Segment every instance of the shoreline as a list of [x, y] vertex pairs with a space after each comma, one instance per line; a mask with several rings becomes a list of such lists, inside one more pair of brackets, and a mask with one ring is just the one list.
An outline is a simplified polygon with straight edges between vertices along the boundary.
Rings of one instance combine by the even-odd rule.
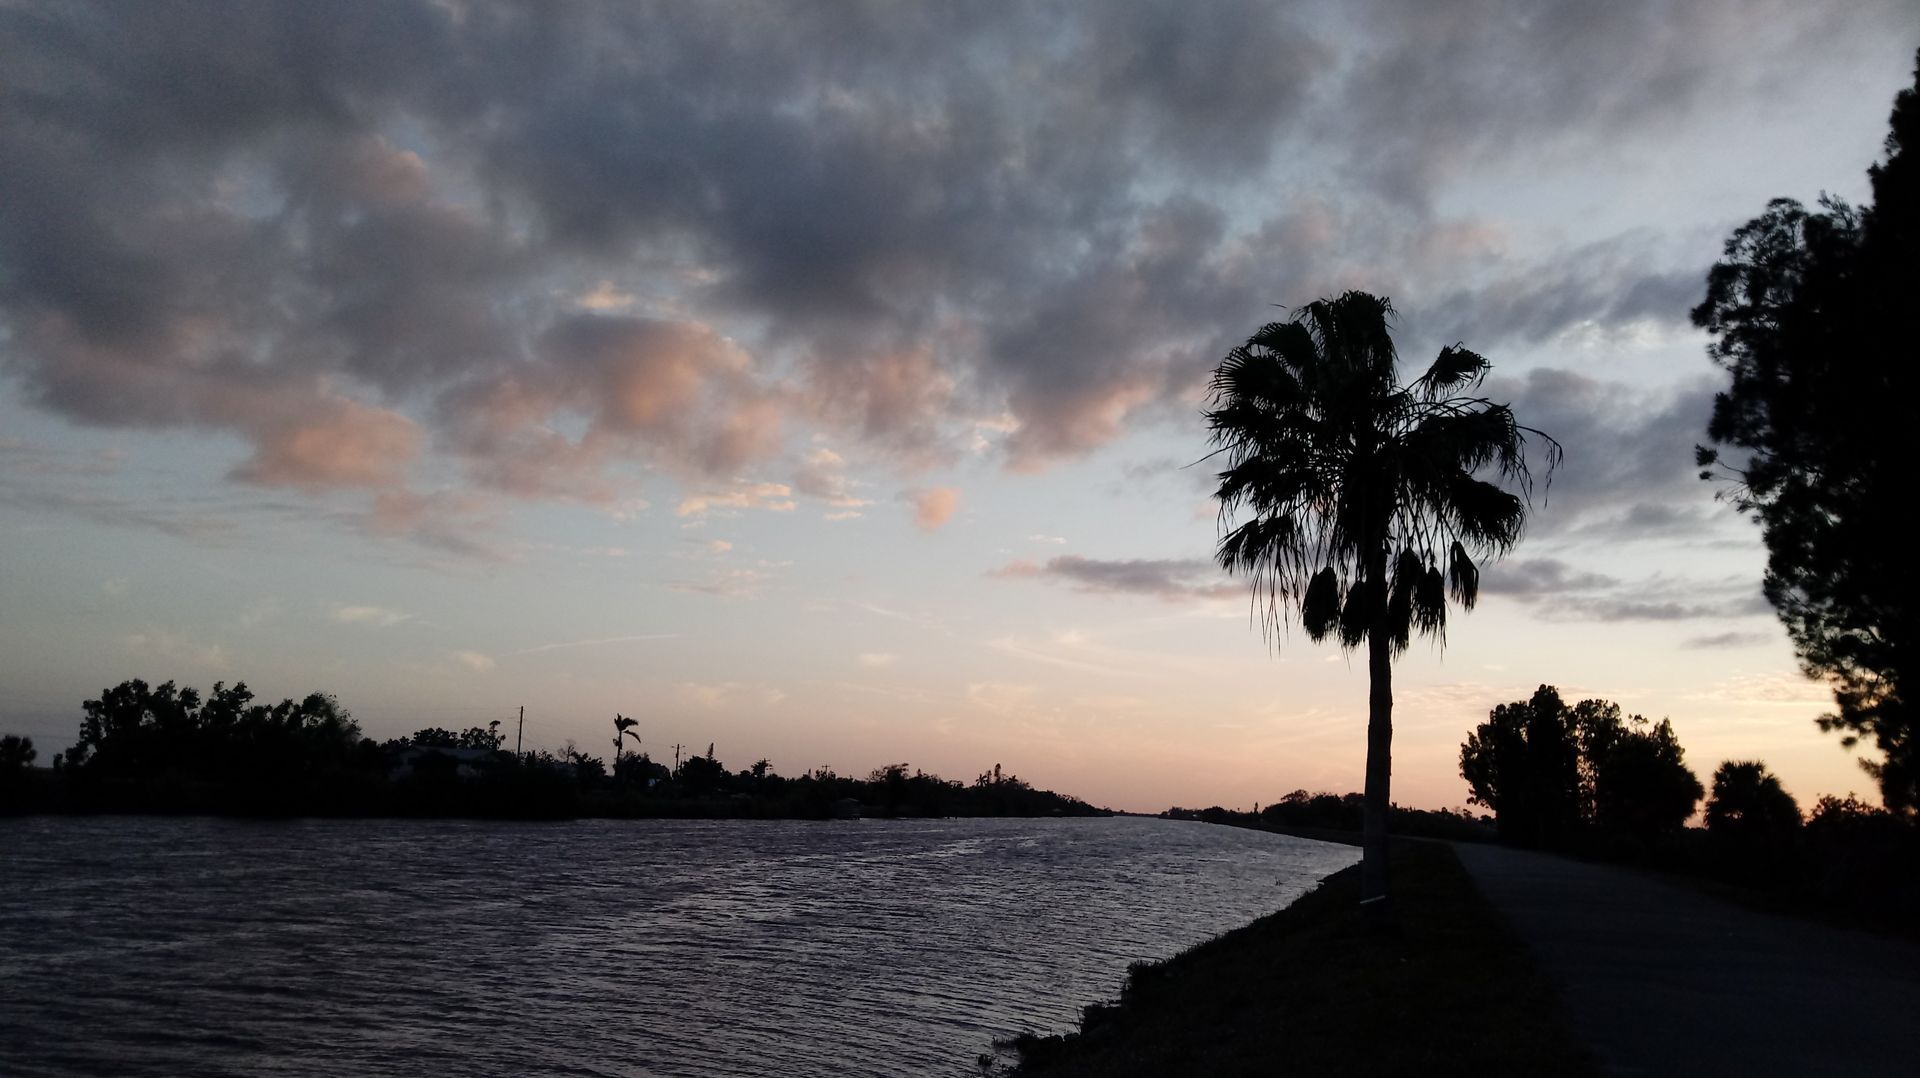
[[1165, 960], [1131, 967], [1117, 1001], [1088, 1006], [1075, 1034], [1017, 1037], [1004, 1047], [1019, 1062], [999, 1073], [1020, 1076], [1274, 1075], [1454, 1074], [1479, 1076], [1593, 1075], [1595, 1063], [1571, 1036], [1555, 990], [1540, 976], [1524, 946], [1468, 877], [1449, 845], [1397, 839], [1392, 861], [1399, 924], [1392, 933], [1368, 932], [1357, 914], [1357, 867], [1336, 872], [1290, 905]]

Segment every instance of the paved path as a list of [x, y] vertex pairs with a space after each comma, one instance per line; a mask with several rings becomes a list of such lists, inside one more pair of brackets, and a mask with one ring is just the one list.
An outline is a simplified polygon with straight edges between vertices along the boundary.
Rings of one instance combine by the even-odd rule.
[[1635, 872], [1480, 844], [1455, 845], [1462, 863], [1532, 951], [1543, 973], [1560, 986], [1574, 1032], [1596, 1052], [1604, 1075], [1631, 1076], [1920, 1075], [1920, 945], [1747, 910]]

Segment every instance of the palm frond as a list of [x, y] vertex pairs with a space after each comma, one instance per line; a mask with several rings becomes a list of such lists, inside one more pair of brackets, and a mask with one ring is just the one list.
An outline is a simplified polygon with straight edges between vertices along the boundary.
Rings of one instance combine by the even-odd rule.
[[1488, 361], [1477, 353], [1456, 344], [1443, 348], [1425, 374], [1415, 382], [1414, 386], [1425, 400], [1432, 401], [1460, 390], [1477, 386], [1490, 368]]
[[1422, 558], [1413, 549], [1403, 549], [1395, 560], [1392, 572], [1392, 580], [1386, 615], [1390, 646], [1394, 654], [1403, 653], [1410, 641], [1415, 618], [1415, 594], [1424, 566]]
[[1413, 612], [1414, 626], [1421, 634], [1436, 638], [1443, 644], [1447, 613], [1447, 597], [1444, 577], [1437, 566], [1429, 564], [1421, 574], [1414, 593]]
[[1338, 628], [1341, 615], [1341, 598], [1338, 576], [1334, 568], [1330, 566], [1315, 574], [1308, 586], [1301, 604], [1302, 621], [1311, 641], [1322, 642]]
[[[1458, 344], [1443, 349], [1420, 378], [1400, 384], [1388, 299], [1349, 291], [1299, 307], [1288, 321], [1267, 324], [1226, 355], [1214, 373], [1206, 416], [1215, 457], [1224, 462], [1216, 488], [1222, 534], [1215, 557], [1227, 572], [1248, 577], [1266, 629], [1278, 629], [1283, 614], [1297, 614], [1315, 641], [1337, 634], [1343, 646], [1355, 647], [1380, 630], [1397, 653], [1418, 633], [1443, 639], [1448, 597], [1470, 610], [1478, 596], [1478, 559], [1503, 554], [1520, 538], [1533, 488], [1528, 456], [1544, 445], [1547, 483], [1561, 458], [1560, 445], [1538, 430], [1520, 425], [1507, 405], [1474, 396], [1490, 368], [1486, 358]], [[1373, 579], [1366, 552], [1394, 551], [1388, 571]]]
[[1471, 611], [1476, 603], [1479, 584], [1479, 570], [1461, 543], [1455, 540], [1449, 551], [1447, 578], [1451, 597], [1465, 609]]
[[1341, 611], [1339, 629], [1342, 645], [1348, 648], [1356, 647], [1365, 642], [1374, 618], [1374, 596], [1379, 590], [1378, 582], [1362, 578], [1354, 581], [1349, 585]]

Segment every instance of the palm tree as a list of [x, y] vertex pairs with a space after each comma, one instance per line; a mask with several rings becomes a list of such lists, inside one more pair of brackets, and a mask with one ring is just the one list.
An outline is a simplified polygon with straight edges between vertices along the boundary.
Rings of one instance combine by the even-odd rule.
[[614, 774], [618, 776], [618, 765], [625, 738], [631, 737], [637, 746], [642, 745], [642, 738], [631, 729], [637, 725], [637, 720], [616, 714], [614, 724], [616, 728], [614, 762]]
[[1216, 492], [1223, 532], [1216, 554], [1224, 570], [1251, 578], [1252, 598], [1269, 640], [1297, 614], [1312, 641], [1335, 638], [1344, 649], [1367, 644], [1370, 694], [1363, 824], [1362, 906], [1383, 919], [1387, 913], [1386, 835], [1390, 801], [1391, 663], [1418, 631], [1444, 643], [1448, 596], [1470, 610], [1478, 593], [1478, 562], [1507, 552], [1521, 535], [1533, 488], [1525, 450], [1530, 435], [1546, 443], [1548, 480], [1562, 453], [1552, 438], [1517, 423], [1509, 407], [1475, 395], [1490, 366], [1484, 358], [1457, 345], [1443, 348], [1424, 376], [1402, 386], [1388, 323], [1394, 309], [1387, 299], [1352, 291], [1299, 309], [1291, 321], [1268, 324], [1228, 355], [1213, 374], [1208, 420], [1214, 452], [1227, 461]]

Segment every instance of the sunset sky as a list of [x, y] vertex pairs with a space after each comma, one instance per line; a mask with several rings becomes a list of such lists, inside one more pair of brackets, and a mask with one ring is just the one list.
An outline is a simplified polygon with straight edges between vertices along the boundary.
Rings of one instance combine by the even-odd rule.
[[81, 700], [122, 679], [247, 682], [263, 697], [333, 692], [373, 737], [525, 717], [529, 746], [607, 751], [615, 711], [634, 716], [655, 759], [712, 742], [727, 765], [858, 772], [899, 761], [966, 780], [997, 762], [1031, 782], [1122, 809], [1268, 802], [1291, 790], [1360, 788], [1366, 663], [1295, 634], [1268, 644], [1250, 621], [1245, 586], [1210, 567], [1217, 530], [1200, 408], [1206, 376], [1227, 349], [1290, 307], [1352, 287], [1392, 296], [1408, 366], [1459, 340], [1493, 360], [1489, 393], [1565, 444], [1566, 460], [1516, 554], [1483, 572], [1483, 604], [1397, 664], [1395, 796], [1403, 805], [1459, 806], [1458, 744], [1489, 709], [1547, 683], [1673, 723], [1703, 781], [1724, 758], [1763, 758], [1801, 800], [1875, 787], [1813, 719], [1827, 707], [1759, 592], [1759, 535], [1693, 475], [1717, 374], [1687, 319], [1725, 235], [1775, 197], [1861, 196], [1920, 39], [1920, 3], [736, 4], [24, 4], [0, 3], [0, 730], [33, 736], [44, 761], [72, 742]]

